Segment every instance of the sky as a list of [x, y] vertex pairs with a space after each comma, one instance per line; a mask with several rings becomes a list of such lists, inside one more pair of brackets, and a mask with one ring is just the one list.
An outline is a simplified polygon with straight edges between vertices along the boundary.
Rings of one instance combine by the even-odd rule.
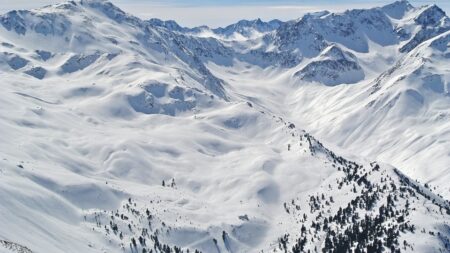
[[[125, 11], [144, 19], [153, 18], [158, 18], [166, 20], [170, 19], [176, 21], [182, 25], [190, 27], [203, 25], [207, 25], [213, 27], [225, 26], [242, 19], [253, 19], [260, 18], [267, 21], [273, 19], [279, 19], [284, 21], [299, 18], [305, 13], [323, 10], [340, 11], [356, 8], [367, 8], [377, 6], [381, 6], [388, 3], [394, 2], [394, 0], [164, 0], [109, 0]], [[42, 6], [59, 2], [63, 0], [0, 0], [0, 13], [5, 13], [11, 10], [36, 8]], [[410, 0], [410, 3], [416, 6], [427, 4], [436, 4], [450, 14], [450, 0]]]

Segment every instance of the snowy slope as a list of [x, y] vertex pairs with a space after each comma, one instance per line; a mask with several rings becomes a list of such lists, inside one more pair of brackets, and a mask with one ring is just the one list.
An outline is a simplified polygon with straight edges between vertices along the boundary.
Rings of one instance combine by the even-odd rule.
[[345, 52], [337, 46], [332, 45], [322, 51], [320, 55], [311, 60], [312, 61], [294, 75], [298, 77], [303, 81], [312, 82], [316, 81], [328, 85], [336, 85], [344, 83], [356, 83], [364, 79], [364, 73], [355, 56], [349, 52]]
[[[447, 176], [450, 162], [448, 136], [448, 42], [444, 39], [438, 39], [439, 48], [426, 46], [438, 38], [447, 36], [449, 18], [436, 6], [413, 7], [407, 1], [400, 1], [383, 7], [366, 10], [352, 10], [336, 14], [324, 12], [307, 15], [295, 22], [289, 22], [265, 37], [266, 43], [256, 49], [289, 61], [278, 68], [274, 63], [269, 67], [243, 60], [231, 67], [214, 63], [209, 66], [217, 76], [236, 87], [237, 92], [266, 103], [267, 107], [289, 117], [293, 121], [330, 143], [344, 148], [358, 154], [387, 162], [399, 167], [410, 176], [437, 187], [441, 195], [450, 196], [450, 190]], [[350, 57], [335, 58], [327, 57], [329, 48], [338, 48]], [[404, 79], [401, 85], [390, 86], [398, 79]], [[283, 52], [289, 57], [280, 57]], [[258, 80], [256, 86], [253, 80]]]
[[[374, 52], [367, 55], [356, 54], [367, 78], [357, 85], [334, 87], [330, 89], [320, 87], [302, 86], [288, 103], [295, 106], [294, 113], [303, 117], [298, 120], [309, 125], [309, 129], [330, 142], [366, 156], [380, 159], [400, 167], [411, 176], [439, 187], [440, 193], [448, 196], [450, 190], [447, 183], [449, 166], [448, 125], [449, 104], [448, 87], [449, 82], [448, 57], [448, 32], [444, 32], [418, 45], [408, 53], [398, 55], [395, 60], [378, 52]], [[387, 68], [379, 74], [370, 72], [383, 64]], [[388, 54], [395, 55], [395, 50], [387, 49]]]
[[[229, 252], [326, 252], [352, 250], [363, 252], [377, 252], [390, 249], [411, 252], [450, 252], [450, 204], [445, 190], [448, 177], [448, 122], [448, 31], [424, 40], [406, 53], [400, 49], [413, 37], [400, 37], [397, 27], [404, 27], [416, 32], [424, 28], [416, 22], [426, 8], [414, 8], [406, 2], [369, 10], [354, 10], [336, 14], [326, 12], [310, 14], [292, 22], [243, 21], [222, 29], [184, 28], [171, 21], [141, 20], [102, 0], [73, 1], [28, 11], [14, 11], [0, 16], [0, 76], [3, 87], [0, 99], [0, 228], [0, 252]], [[417, 130], [414, 145], [399, 133], [406, 133]], [[439, 26], [446, 27], [445, 18], [435, 10], [439, 19]], [[422, 180], [434, 176], [431, 186]], [[395, 164], [396, 168], [376, 159]]]

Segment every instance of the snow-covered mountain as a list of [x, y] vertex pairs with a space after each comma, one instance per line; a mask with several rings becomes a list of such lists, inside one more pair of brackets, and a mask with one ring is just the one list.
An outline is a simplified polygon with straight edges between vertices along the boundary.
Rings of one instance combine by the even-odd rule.
[[364, 73], [355, 56], [349, 52], [345, 52], [337, 46], [331, 45], [320, 53], [320, 55], [312, 59], [310, 63], [309, 63], [294, 75], [305, 81], [314, 81], [326, 84], [327, 85], [333, 85], [345, 83], [356, 83], [364, 79]]
[[228, 26], [224, 28], [219, 28], [213, 29], [213, 32], [222, 35], [227, 36], [231, 36], [237, 33], [241, 35], [246, 37], [250, 37], [254, 36], [254, 34], [271, 32], [279, 28], [283, 23], [282, 21], [278, 20], [272, 20], [268, 22], [265, 22], [260, 19], [254, 20], [242, 20], [234, 24]]
[[367, 10], [351, 10], [341, 13], [317, 12], [286, 22], [277, 21], [244, 20], [223, 28], [212, 29], [208, 27], [185, 28], [175, 22], [156, 19], [142, 20], [103, 0], [82, 0], [62, 3], [33, 10], [13, 11], [0, 16], [0, 75], [3, 91], [0, 101], [0, 228], [0, 252], [333, 252], [450, 252], [450, 189], [447, 183], [450, 179], [450, 120], [449, 17], [437, 6], [415, 7], [405, 1]]

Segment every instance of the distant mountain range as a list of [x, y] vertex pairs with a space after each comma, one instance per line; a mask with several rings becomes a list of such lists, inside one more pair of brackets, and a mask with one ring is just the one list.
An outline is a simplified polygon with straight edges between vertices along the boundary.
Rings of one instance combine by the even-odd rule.
[[404, 0], [377, 8], [348, 10], [341, 13], [321, 12], [311, 13], [290, 21], [243, 20], [223, 28], [183, 27], [175, 22], [156, 19], [142, 20], [103, 0], [77, 0], [30, 10], [12, 11], [0, 16], [0, 79], [2, 83], [0, 109], [0, 252], [137, 252], [141, 253], [216, 252], [450, 252], [450, 18], [436, 5], [416, 7]]

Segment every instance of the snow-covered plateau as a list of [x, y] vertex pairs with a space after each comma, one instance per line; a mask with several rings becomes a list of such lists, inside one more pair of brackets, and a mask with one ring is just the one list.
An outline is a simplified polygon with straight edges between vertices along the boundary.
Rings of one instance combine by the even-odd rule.
[[450, 252], [450, 18], [437, 5], [414, 6], [403, 0], [381, 7], [333, 13], [326, 11], [311, 13], [290, 21], [243, 20], [223, 28], [183, 27], [174, 22], [156, 19], [142, 20], [103, 0], [76, 0], [31, 10], [12, 11], [0, 16], [0, 253], [117, 252], [138, 253], [345, 252]]

